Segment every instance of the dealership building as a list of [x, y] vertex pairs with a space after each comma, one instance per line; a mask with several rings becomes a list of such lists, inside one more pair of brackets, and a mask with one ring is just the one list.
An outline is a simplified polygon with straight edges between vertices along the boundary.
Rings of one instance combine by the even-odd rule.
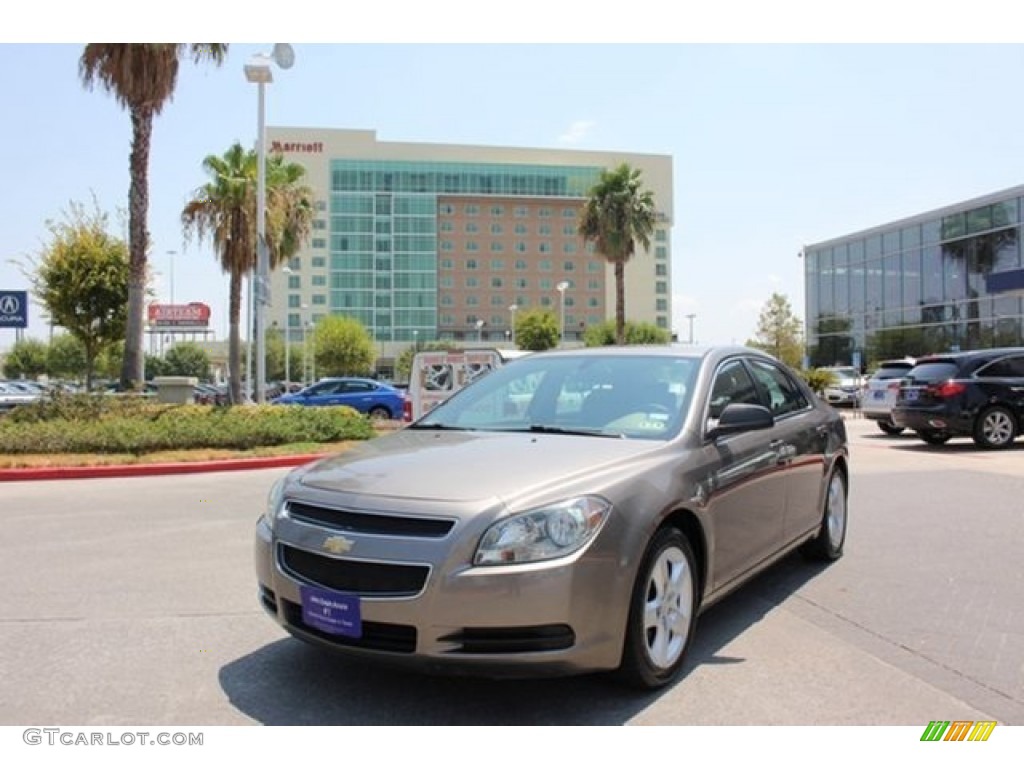
[[566, 341], [578, 340], [586, 327], [615, 317], [614, 280], [611, 266], [577, 235], [579, 210], [602, 171], [626, 163], [641, 170], [644, 184], [654, 195], [659, 220], [649, 250], [641, 250], [626, 266], [626, 313], [629, 320], [648, 322], [671, 331], [671, 292], [672, 160], [670, 156], [608, 152], [388, 142], [378, 141], [375, 131], [267, 127], [268, 150], [306, 167], [305, 182], [313, 188], [316, 210], [311, 239], [297, 255], [272, 273], [268, 324], [287, 329], [293, 341], [300, 341], [304, 330], [332, 313], [357, 318], [389, 355], [413, 343], [433, 340], [494, 344], [509, 341], [517, 311], [544, 308], [558, 315]]
[[850, 364], [866, 366], [883, 359], [986, 347], [1024, 345], [1024, 272], [1021, 251], [1021, 223], [1024, 216], [1024, 186], [1020, 186], [851, 234], [804, 247], [807, 355], [811, 366]]

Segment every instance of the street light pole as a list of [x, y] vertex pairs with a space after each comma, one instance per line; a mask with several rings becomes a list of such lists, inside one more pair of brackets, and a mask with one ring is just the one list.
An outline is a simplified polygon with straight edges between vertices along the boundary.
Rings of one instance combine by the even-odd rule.
[[175, 301], [174, 282], [174, 256], [178, 253], [174, 250], [165, 251], [169, 258], [169, 304], [174, 305]]
[[516, 303], [509, 306], [510, 318], [510, 340], [513, 347], [515, 347], [515, 317], [518, 306]]
[[694, 319], [697, 315], [691, 313], [684, 316], [689, 320], [689, 328], [688, 341], [689, 345], [694, 345], [694, 336], [693, 327]]
[[569, 282], [563, 280], [556, 285], [556, 289], [560, 295], [560, 318], [559, 341], [559, 346], [564, 345], [565, 327], [565, 292], [569, 286]]
[[265, 107], [265, 85], [274, 81], [269, 63], [274, 60], [283, 70], [288, 68], [294, 63], [294, 55], [290, 46], [286, 44], [276, 44], [270, 56], [256, 55], [243, 67], [247, 80], [258, 85], [258, 114], [257, 137], [258, 168], [257, 211], [257, 247], [256, 276], [254, 282], [255, 298], [256, 372], [256, 401], [262, 404], [266, 399], [266, 311], [270, 304], [269, 285], [269, 251], [266, 238], [266, 164]]

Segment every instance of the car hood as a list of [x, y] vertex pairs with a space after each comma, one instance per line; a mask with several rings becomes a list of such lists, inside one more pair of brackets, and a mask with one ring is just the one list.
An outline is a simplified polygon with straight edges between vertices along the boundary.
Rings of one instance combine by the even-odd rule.
[[613, 465], [664, 448], [664, 442], [569, 435], [417, 430], [406, 429], [358, 445], [343, 453], [317, 461], [299, 471], [296, 476], [303, 486], [325, 491], [425, 501], [467, 502], [509, 498], [541, 491], [546, 487], [568, 485], [586, 474], [597, 476], [607, 473]]

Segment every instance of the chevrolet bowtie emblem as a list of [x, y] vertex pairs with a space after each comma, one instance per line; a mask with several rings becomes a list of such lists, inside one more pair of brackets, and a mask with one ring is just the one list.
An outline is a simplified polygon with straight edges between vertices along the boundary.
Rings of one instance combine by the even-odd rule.
[[322, 545], [323, 549], [333, 554], [343, 554], [349, 552], [353, 546], [354, 542], [342, 536], [330, 536], [325, 539]]

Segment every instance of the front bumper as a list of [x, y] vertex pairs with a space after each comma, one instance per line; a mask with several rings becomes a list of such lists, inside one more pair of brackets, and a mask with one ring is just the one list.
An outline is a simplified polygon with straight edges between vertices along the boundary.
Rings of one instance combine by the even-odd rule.
[[[458, 522], [446, 537], [421, 539], [344, 533], [353, 546], [347, 554], [331, 554], [322, 545], [335, 531], [279, 518], [273, 531], [262, 517], [256, 527], [254, 552], [260, 604], [294, 637], [347, 654], [373, 657], [430, 670], [500, 677], [572, 674], [618, 667], [633, 577], [608, 548], [616, 541], [613, 519], [589, 546], [571, 557], [534, 564], [476, 567], [469, 564], [479, 536], [472, 523]], [[305, 584], [359, 597], [362, 631], [357, 638], [322, 631], [303, 620], [301, 589]]]

